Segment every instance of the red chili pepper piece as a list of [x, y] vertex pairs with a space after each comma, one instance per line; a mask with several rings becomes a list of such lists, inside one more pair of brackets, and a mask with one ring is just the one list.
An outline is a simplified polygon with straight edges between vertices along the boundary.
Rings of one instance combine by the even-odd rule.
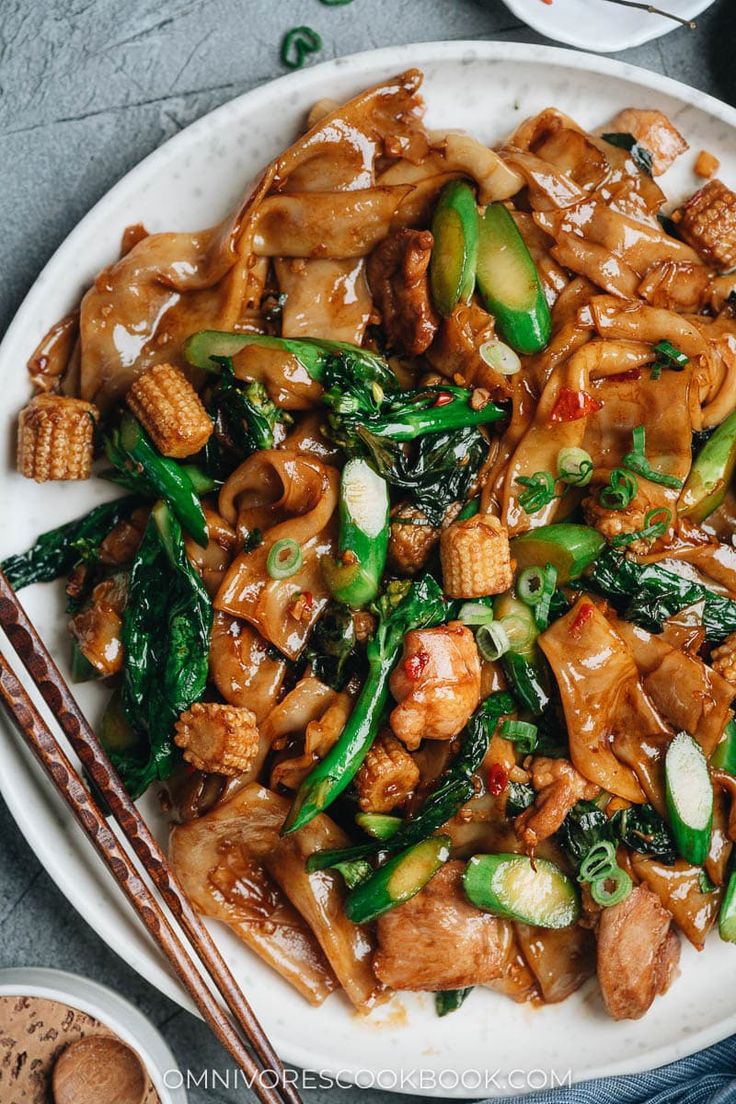
[[405, 660], [403, 665], [405, 673], [409, 679], [416, 681], [420, 678], [426, 667], [429, 661], [430, 657], [429, 653], [421, 649], [420, 651], [410, 656]]
[[572, 623], [570, 627], [570, 633], [576, 637], [583, 627], [592, 616], [594, 611], [594, 606], [590, 603], [584, 603], [581, 607]]
[[435, 401], [432, 405], [434, 408], [443, 406], [453, 402], [455, 397], [450, 393], [442, 392], [437, 397]]
[[313, 609], [314, 601], [314, 597], [311, 591], [303, 591], [302, 594], [304, 608], [308, 611], [310, 611]]
[[594, 413], [602, 408], [603, 403], [583, 390], [575, 391], [568, 388], [562, 388], [554, 405], [550, 417], [550, 422], [557, 423], [574, 421]]
[[508, 772], [500, 763], [494, 763], [489, 769], [487, 779], [487, 785], [488, 791], [492, 796], [497, 796], [503, 793], [508, 784]]

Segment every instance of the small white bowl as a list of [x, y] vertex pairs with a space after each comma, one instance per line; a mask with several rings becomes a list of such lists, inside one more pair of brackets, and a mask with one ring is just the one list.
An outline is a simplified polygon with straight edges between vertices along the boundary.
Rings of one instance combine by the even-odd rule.
[[[582, 49], [602, 53], [616, 52], [639, 45], [662, 36], [677, 28], [675, 21], [640, 10], [601, 0], [553, 0], [552, 5], [539, 0], [503, 0], [510, 10], [528, 25], [548, 38]], [[693, 19], [711, 6], [714, 0], [651, 0], [656, 6], [686, 19]]]
[[98, 1020], [112, 1031], [138, 1054], [158, 1095], [161, 1104], [187, 1104], [188, 1098], [184, 1087], [169, 1088], [164, 1080], [167, 1072], [175, 1074], [166, 1079], [173, 1084], [179, 1084], [178, 1066], [172, 1053], [163, 1038], [155, 1028], [134, 1006], [114, 992], [97, 983], [77, 975], [46, 968], [11, 968], [0, 971], [0, 997], [13, 996], [28, 996], [59, 1002], [82, 1012]]

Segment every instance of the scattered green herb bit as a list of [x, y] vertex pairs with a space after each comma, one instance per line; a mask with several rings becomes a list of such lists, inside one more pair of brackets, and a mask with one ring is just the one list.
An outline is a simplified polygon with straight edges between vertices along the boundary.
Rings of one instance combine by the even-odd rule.
[[520, 574], [517, 581], [516, 589], [518, 597], [528, 606], [534, 606], [538, 604], [541, 598], [544, 584], [544, 573], [542, 569], [536, 566], [531, 566], [524, 569]]
[[497, 622], [482, 624], [476, 634], [476, 645], [483, 659], [489, 662], [494, 662], [509, 651], [512, 646], [504, 626]]
[[637, 564], [609, 547], [598, 556], [585, 580], [586, 589], [592, 589], [613, 603], [624, 617], [654, 632], [660, 632], [665, 621], [685, 608], [699, 603], [703, 604], [703, 626], [707, 641], [717, 643], [736, 630], [736, 601], [715, 593], [705, 585], [684, 577], [657, 564]]
[[364, 881], [373, 874], [373, 867], [368, 861], [360, 859], [337, 863], [331, 868], [336, 870], [342, 875], [347, 889], [351, 890]]
[[536, 749], [538, 728], [534, 723], [516, 720], [505, 720], [501, 726], [500, 735], [514, 743], [518, 750], [523, 755], [531, 754]]
[[526, 513], [530, 515], [535, 514], [548, 505], [558, 497], [555, 486], [555, 479], [549, 471], [539, 471], [530, 476], [518, 476], [516, 482], [526, 488], [519, 496], [519, 503]]
[[664, 507], [660, 507], [649, 510], [645, 516], [643, 527], [630, 533], [619, 534], [611, 539], [611, 545], [615, 548], [624, 547], [638, 540], [655, 540], [666, 535], [672, 518], [672, 511]]
[[177, 753], [171, 736], [176, 718], [202, 696], [207, 681], [212, 604], [200, 578], [187, 559], [181, 524], [165, 503], [159, 502], [154, 508], [132, 567], [121, 635], [124, 651], [122, 698], [125, 715], [136, 737], [135, 745], [124, 752], [111, 753], [111, 757], [132, 797], [140, 796], [153, 780], [169, 777]]
[[629, 133], [607, 133], [602, 135], [603, 140], [616, 147], [628, 151], [631, 155], [632, 159], [639, 170], [648, 176], [653, 176], [653, 154], [645, 147], [638, 143], [634, 136]]
[[617, 511], [627, 508], [635, 497], [638, 490], [638, 482], [635, 475], [621, 468], [616, 468], [610, 474], [608, 484], [603, 487], [599, 494], [599, 502], [607, 509]]
[[8, 557], [0, 565], [11, 586], [16, 590], [38, 582], [48, 582], [69, 574], [79, 562], [95, 559], [100, 545], [112, 528], [132, 513], [142, 503], [138, 495], [129, 495], [113, 501], [99, 505], [84, 516], [64, 524], [41, 535], [32, 547], [25, 552]]
[[319, 52], [323, 46], [322, 38], [314, 29], [308, 26], [301, 26], [290, 29], [283, 38], [280, 55], [282, 63], [288, 68], [294, 70], [303, 67], [306, 57], [311, 54]]
[[678, 490], [683, 487], [684, 481], [676, 477], [653, 470], [645, 456], [646, 429], [641, 425], [634, 428], [632, 435], [633, 449], [624, 456], [621, 462], [622, 467], [652, 482]]
[[[473, 986], [455, 990], [440, 991], [435, 994], [435, 1003], [437, 1015], [443, 1017], [459, 1009], [473, 989]], [[340, 2], [346, 2], [346, 0], [340, 0]]]
[[710, 878], [704, 868], [702, 869], [699, 876], [699, 888], [701, 893], [705, 894], [713, 892], [716, 888], [716, 886]]
[[591, 895], [596, 903], [603, 907], [610, 907], [625, 899], [632, 890], [632, 881], [628, 874], [617, 865], [616, 852], [613, 842], [609, 840], [600, 840], [595, 843], [584, 857], [580, 865], [578, 880], [589, 884]]

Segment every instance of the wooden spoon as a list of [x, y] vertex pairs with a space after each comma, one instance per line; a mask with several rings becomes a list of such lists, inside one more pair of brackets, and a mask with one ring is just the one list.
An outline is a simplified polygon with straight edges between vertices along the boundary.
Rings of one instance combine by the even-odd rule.
[[54, 1104], [142, 1104], [147, 1088], [147, 1075], [137, 1054], [118, 1038], [103, 1036], [88, 1036], [71, 1044], [62, 1052], [53, 1069], [52, 1086]]

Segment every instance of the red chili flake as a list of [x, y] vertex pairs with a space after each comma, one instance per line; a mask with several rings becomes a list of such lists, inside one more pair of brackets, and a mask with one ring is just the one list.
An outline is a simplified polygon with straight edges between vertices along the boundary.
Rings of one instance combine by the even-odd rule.
[[593, 614], [594, 610], [594, 606], [590, 603], [585, 603], [580, 607], [579, 611], [570, 627], [570, 631], [571, 635], [577, 636], [585, 624], [589, 621]]
[[432, 404], [433, 408], [444, 406], [454, 401], [454, 397], [451, 393], [442, 392], [437, 397], [434, 403]]
[[552, 410], [550, 417], [550, 422], [555, 423], [569, 422], [574, 421], [596, 412], [602, 408], [603, 403], [583, 390], [577, 391], [567, 388], [562, 388]]
[[641, 370], [638, 368], [635, 368], [607, 377], [608, 382], [616, 382], [637, 381], [641, 379]]
[[508, 784], [508, 772], [500, 763], [494, 763], [489, 769], [487, 779], [487, 785], [488, 791], [492, 796], [497, 796], [503, 793]]
[[407, 677], [413, 681], [417, 681], [421, 676], [425, 669], [430, 659], [429, 653], [421, 649], [420, 651], [408, 657], [404, 662], [403, 667]]
[[302, 596], [304, 607], [307, 610], [311, 612], [313, 608], [314, 602], [314, 597], [311, 591], [306, 591], [302, 592]]

